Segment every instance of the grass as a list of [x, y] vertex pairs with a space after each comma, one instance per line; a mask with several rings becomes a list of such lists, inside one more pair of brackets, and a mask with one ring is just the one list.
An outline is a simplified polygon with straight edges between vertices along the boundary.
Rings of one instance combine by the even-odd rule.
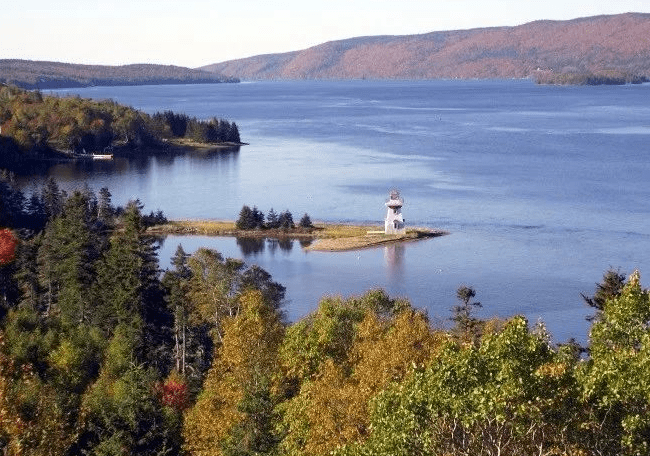
[[384, 244], [414, 240], [445, 235], [444, 231], [416, 228], [408, 229], [405, 234], [395, 235], [387, 235], [381, 232], [381, 226], [315, 223], [313, 229], [296, 228], [292, 230], [238, 230], [233, 221], [187, 220], [175, 220], [163, 225], [159, 225], [149, 228], [148, 232], [162, 235], [166, 234], [228, 236], [314, 239], [315, 241], [305, 249], [319, 251], [341, 251], [362, 249]]
[[236, 231], [235, 223], [231, 221], [190, 220], [175, 220], [163, 225], [157, 225], [148, 229], [149, 232], [155, 234], [190, 234], [213, 235], [234, 235]]
[[196, 141], [189, 138], [173, 138], [168, 140], [168, 143], [176, 147], [187, 149], [192, 149], [196, 151], [207, 150], [212, 150], [228, 148], [239, 146], [243, 144], [238, 144], [229, 142], [209, 143]]

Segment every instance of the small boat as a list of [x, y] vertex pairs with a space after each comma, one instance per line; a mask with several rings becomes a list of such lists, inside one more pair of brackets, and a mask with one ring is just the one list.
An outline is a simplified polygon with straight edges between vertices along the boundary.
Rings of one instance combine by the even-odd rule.
[[113, 158], [113, 154], [92, 154], [92, 159], [95, 160], [112, 160]]

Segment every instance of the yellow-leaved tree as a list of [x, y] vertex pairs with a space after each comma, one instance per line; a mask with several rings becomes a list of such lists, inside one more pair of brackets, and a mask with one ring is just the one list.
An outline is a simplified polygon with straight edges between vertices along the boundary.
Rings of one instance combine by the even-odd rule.
[[266, 452], [275, 444], [271, 424], [272, 404], [269, 398], [270, 380], [276, 367], [277, 351], [284, 334], [284, 327], [280, 313], [266, 301], [259, 290], [244, 292], [238, 299], [239, 312], [236, 316], [223, 318], [221, 343], [217, 348], [213, 362], [195, 405], [186, 412], [183, 433], [186, 451], [192, 455], [205, 456], [234, 454], [239, 446], [247, 446], [251, 451]]
[[[442, 337], [431, 330], [425, 315], [412, 309], [407, 302], [390, 299], [382, 290], [374, 290], [361, 297], [345, 300], [323, 300], [317, 312], [304, 322], [302, 327], [296, 327], [303, 340], [303, 347], [299, 349], [300, 340], [288, 338], [283, 353], [286, 372], [295, 376], [297, 371], [289, 355], [293, 352], [312, 361], [312, 373], [302, 372], [299, 385], [292, 386], [296, 394], [282, 406], [285, 435], [281, 445], [282, 453], [294, 455], [323, 455], [349, 443], [362, 441], [368, 434], [370, 400], [393, 382], [399, 382], [407, 373], [427, 362], [441, 343]], [[339, 346], [343, 336], [348, 338], [347, 345]]]

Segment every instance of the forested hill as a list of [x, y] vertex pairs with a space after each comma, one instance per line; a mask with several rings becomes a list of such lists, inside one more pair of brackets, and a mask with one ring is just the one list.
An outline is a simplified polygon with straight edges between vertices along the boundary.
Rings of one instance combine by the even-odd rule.
[[120, 66], [85, 65], [54, 62], [22, 60], [6, 60], [0, 60], [0, 81], [9, 84], [28, 89], [43, 89], [98, 86], [203, 83], [238, 82], [236, 78], [224, 76], [213, 72], [168, 65], [137, 64]]
[[538, 21], [519, 26], [436, 32], [419, 35], [361, 37], [329, 42], [304, 50], [280, 54], [263, 55], [205, 66], [201, 69], [243, 79], [335, 79], [372, 78], [384, 79], [491, 78], [524, 78], [547, 73], [596, 73], [613, 70], [625, 74], [650, 76], [650, 14], [629, 13], [620, 15], [591, 17], [564, 21]]
[[214, 118], [203, 120], [170, 111], [159, 112], [152, 115], [116, 103], [110, 100], [98, 101], [76, 97], [45, 96], [39, 91], [29, 91], [0, 84], [0, 168], [11, 168], [22, 162], [38, 159], [72, 158], [77, 155], [111, 151], [117, 154], [148, 154], [192, 147], [236, 146], [241, 144], [239, 130], [235, 122]]

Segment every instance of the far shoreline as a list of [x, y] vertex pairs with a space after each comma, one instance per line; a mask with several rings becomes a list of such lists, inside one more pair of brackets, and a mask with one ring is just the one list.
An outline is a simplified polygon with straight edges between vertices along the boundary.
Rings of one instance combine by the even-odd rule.
[[165, 224], [149, 227], [147, 233], [155, 235], [199, 235], [221, 237], [263, 238], [278, 239], [298, 239], [314, 241], [308, 246], [302, 248], [307, 251], [334, 252], [359, 250], [391, 244], [413, 241], [442, 236], [451, 234], [445, 230], [423, 228], [419, 227], [408, 228], [404, 234], [385, 235], [380, 225], [363, 225], [317, 222], [310, 228], [297, 227], [289, 230], [276, 229], [238, 230], [233, 221], [187, 220], [173, 220]]

